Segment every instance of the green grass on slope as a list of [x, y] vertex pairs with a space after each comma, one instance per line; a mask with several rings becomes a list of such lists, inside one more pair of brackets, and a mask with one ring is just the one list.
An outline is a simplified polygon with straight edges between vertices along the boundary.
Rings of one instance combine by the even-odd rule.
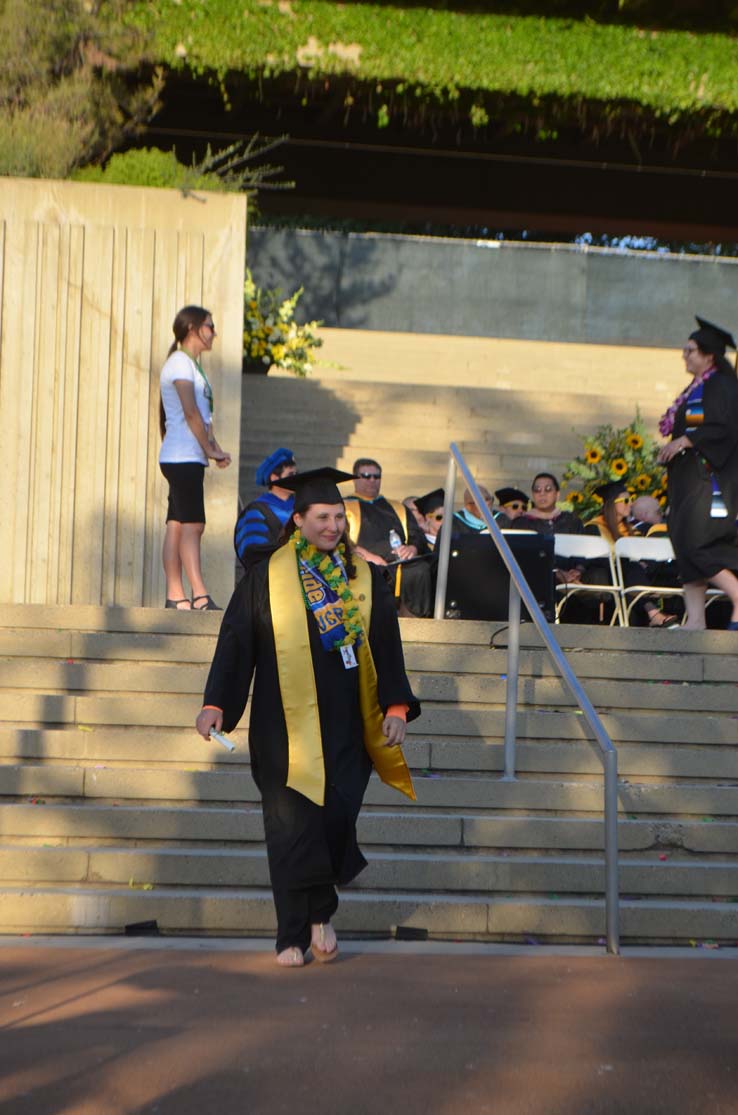
[[301, 70], [313, 77], [324, 74], [349, 74], [362, 81], [405, 83], [409, 94], [451, 96], [459, 89], [533, 97], [547, 96], [636, 102], [662, 116], [703, 111], [731, 112], [738, 108], [737, 39], [726, 35], [644, 31], [637, 28], [558, 19], [469, 14], [419, 8], [402, 9], [370, 4], [338, 4], [320, 0], [133, 0], [131, 19], [152, 31], [156, 59], [172, 65], [186, 63], [196, 71], [213, 71], [222, 77], [230, 70], [272, 76]]

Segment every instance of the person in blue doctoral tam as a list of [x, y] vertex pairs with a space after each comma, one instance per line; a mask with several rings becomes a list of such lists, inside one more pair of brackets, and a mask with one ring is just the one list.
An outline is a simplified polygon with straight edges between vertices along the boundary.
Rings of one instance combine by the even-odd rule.
[[281, 447], [277, 449], [258, 466], [255, 477], [257, 485], [267, 488], [266, 492], [249, 503], [239, 515], [234, 532], [234, 549], [245, 569], [271, 555], [278, 545], [282, 530], [292, 514], [294, 503], [294, 492], [280, 486], [280, 480], [296, 475], [297, 469], [294, 455], [290, 449]]

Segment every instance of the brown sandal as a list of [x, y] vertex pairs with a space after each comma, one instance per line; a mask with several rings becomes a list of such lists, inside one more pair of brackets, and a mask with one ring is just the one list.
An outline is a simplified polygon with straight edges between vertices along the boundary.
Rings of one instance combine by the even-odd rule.
[[[653, 629], [666, 628], [676, 626], [680, 623], [679, 619], [676, 615], [656, 613], [653, 618], [649, 619], [648, 626]], [[660, 615], [661, 617], [660, 621], [655, 621], [656, 615]]]

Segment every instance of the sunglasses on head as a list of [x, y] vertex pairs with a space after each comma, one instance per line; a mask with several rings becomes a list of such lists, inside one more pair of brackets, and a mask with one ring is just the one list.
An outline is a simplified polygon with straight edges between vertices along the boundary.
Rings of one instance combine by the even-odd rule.
[[372, 473], [360, 472], [356, 474], [359, 478], [370, 480], [381, 480], [381, 473]]

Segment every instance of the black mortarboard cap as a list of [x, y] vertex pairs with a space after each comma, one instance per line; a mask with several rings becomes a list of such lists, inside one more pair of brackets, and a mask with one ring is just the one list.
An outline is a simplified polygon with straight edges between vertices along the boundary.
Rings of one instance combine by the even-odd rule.
[[302, 512], [314, 503], [333, 504], [344, 501], [336, 485], [354, 479], [353, 474], [330, 467], [322, 467], [280, 479], [280, 486], [295, 493], [295, 511]]
[[514, 501], [522, 501], [527, 508], [529, 501], [529, 496], [521, 490], [510, 487], [506, 487], [495, 491], [495, 495], [500, 505], [503, 506]]
[[723, 356], [726, 348], [736, 349], [736, 342], [730, 332], [715, 324], [700, 317], [696, 316], [699, 329], [690, 336], [695, 340], [704, 351]]
[[603, 501], [614, 498], [621, 493], [628, 493], [628, 488], [624, 481], [620, 480], [616, 480], [601, 485], [594, 489], [595, 494], [600, 497]]
[[422, 496], [415, 499], [415, 505], [422, 515], [426, 516], [444, 505], [445, 499], [445, 493], [442, 488], [438, 488]]

